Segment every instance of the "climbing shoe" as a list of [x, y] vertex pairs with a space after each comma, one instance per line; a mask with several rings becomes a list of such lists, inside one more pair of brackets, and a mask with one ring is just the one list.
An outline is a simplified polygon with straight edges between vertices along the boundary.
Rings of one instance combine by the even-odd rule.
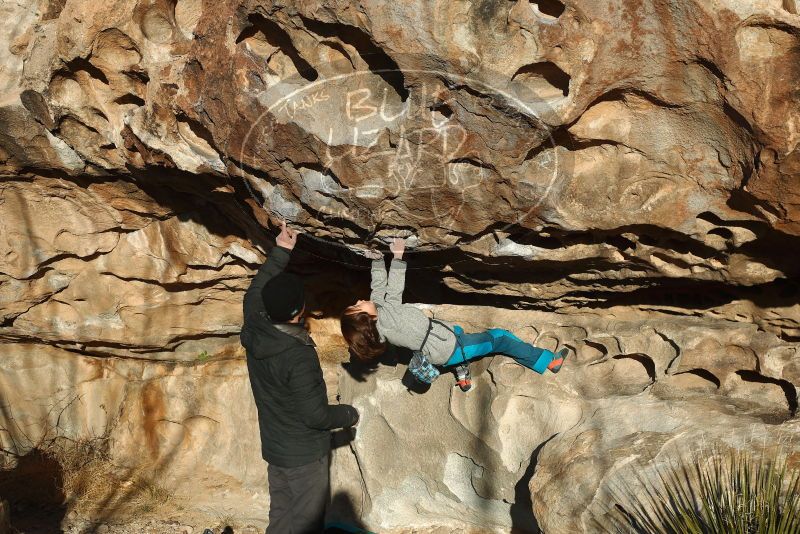
[[471, 377], [468, 364], [457, 365], [455, 370], [456, 374], [456, 382], [460, 389], [464, 392], [468, 391], [472, 388]]
[[549, 370], [554, 373], [558, 373], [560, 370], [570, 351], [569, 347], [564, 347], [555, 353], [555, 357], [548, 366]]

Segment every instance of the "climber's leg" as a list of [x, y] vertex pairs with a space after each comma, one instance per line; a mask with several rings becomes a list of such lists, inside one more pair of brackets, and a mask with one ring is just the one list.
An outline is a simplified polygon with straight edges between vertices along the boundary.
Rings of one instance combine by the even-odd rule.
[[464, 362], [478, 359], [492, 353], [494, 348], [492, 336], [485, 332], [469, 334], [461, 333], [457, 331], [456, 335], [458, 339], [454, 352], [444, 366], [449, 367], [460, 364]]
[[501, 353], [509, 356], [522, 365], [531, 369], [540, 374], [542, 374], [547, 370], [548, 366], [556, 357], [551, 351], [536, 347], [528, 343], [523, 341], [509, 331], [504, 329], [491, 329], [486, 332], [492, 337], [493, 352]]
[[[547, 370], [548, 366], [556, 357], [551, 351], [535, 347], [521, 340], [508, 330], [502, 329], [490, 329], [483, 332], [470, 334], [456, 333], [461, 346], [457, 343], [453, 354], [445, 364], [446, 367], [459, 364], [465, 361], [476, 360], [489, 354], [500, 353], [509, 356], [522, 365], [542, 374]], [[463, 346], [463, 353], [460, 347]]]

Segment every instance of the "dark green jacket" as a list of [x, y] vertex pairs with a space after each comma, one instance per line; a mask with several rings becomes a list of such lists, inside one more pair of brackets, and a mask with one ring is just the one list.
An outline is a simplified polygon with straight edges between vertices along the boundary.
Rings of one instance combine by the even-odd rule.
[[357, 421], [358, 413], [351, 405], [328, 405], [326, 386], [313, 341], [302, 326], [288, 323], [274, 324], [266, 317], [261, 291], [267, 281], [283, 271], [289, 260], [290, 251], [277, 246], [272, 249], [266, 262], [260, 268], [245, 295], [243, 304], [244, 322], [240, 338], [246, 350], [249, 375], [258, 414], [263, 458], [269, 463], [283, 467], [294, 467], [310, 463], [329, 453], [331, 437], [329, 430], [351, 426]]

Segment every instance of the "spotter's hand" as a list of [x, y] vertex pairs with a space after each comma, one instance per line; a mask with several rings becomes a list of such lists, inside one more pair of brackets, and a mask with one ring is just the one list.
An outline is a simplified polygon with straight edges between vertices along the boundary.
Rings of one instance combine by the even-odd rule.
[[281, 224], [281, 231], [277, 237], [276, 242], [277, 245], [288, 250], [292, 250], [296, 243], [298, 235], [297, 231], [287, 227], [285, 219]]

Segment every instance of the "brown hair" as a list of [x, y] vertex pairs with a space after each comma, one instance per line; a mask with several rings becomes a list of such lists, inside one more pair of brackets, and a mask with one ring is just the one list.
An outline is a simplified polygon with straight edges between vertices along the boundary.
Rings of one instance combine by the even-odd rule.
[[375, 319], [367, 313], [361, 311], [357, 308], [350, 306], [343, 311], [340, 320], [340, 324], [342, 333], [349, 346], [351, 353], [361, 360], [368, 361], [373, 359], [383, 354], [386, 348], [386, 343], [380, 341], [380, 336], [377, 330]]

